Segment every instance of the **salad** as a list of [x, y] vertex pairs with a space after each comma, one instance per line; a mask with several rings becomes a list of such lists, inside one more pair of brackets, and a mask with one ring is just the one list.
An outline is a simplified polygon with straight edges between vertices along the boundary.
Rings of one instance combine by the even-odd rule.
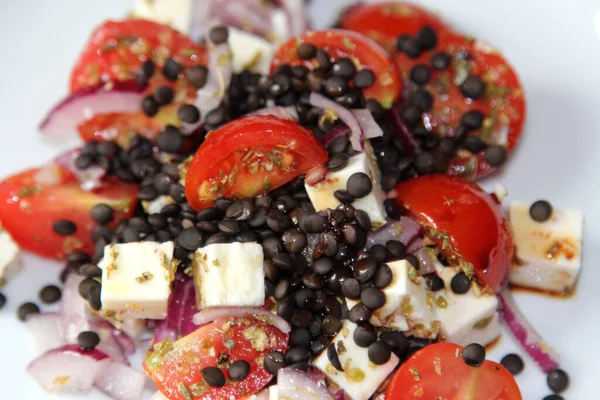
[[[580, 211], [559, 208], [547, 201], [502, 203], [507, 191], [501, 185], [490, 195], [473, 182], [504, 166], [519, 141], [526, 115], [526, 97], [516, 72], [500, 53], [431, 12], [406, 2], [358, 3], [341, 12], [334, 28], [312, 31], [304, 0], [229, 0], [177, 1], [140, 1], [127, 19], [104, 22], [95, 28], [72, 70], [69, 92], [40, 123], [40, 133], [58, 141], [78, 134], [82, 144], [46, 163], [0, 181], [0, 280], [7, 285], [18, 270], [20, 250], [67, 263], [61, 274], [62, 287], [51, 285], [40, 288], [41, 303], [60, 303], [60, 312], [43, 312], [35, 302], [22, 303], [17, 313], [40, 353], [26, 370], [43, 389], [58, 393], [83, 392], [96, 388], [117, 400], [141, 400], [148, 377], [157, 388], [152, 400], [249, 399], [437, 399], [518, 400], [523, 398], [514, 377], [527, 367], [519, 354], [508, 354], [498, 363], [486, 359], [486, 348], [497, 341], [504, 324], [541, 369], [547, 374], [548, 400], [559, 400], [571, 381], [554, 350], [540, 336], [517, 307], [510, 290], [517, 286], [562, 295], [574, 292], [581, 267], [583, 216]], [[128, 356], [139, 350], [146, 352], [142, 365], [131, 365]], [[10, 300], [0, 293], [0, 307]]]

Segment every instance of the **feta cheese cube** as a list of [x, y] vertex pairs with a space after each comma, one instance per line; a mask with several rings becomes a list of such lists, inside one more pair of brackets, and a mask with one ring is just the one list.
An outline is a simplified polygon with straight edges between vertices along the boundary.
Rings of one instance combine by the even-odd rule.
[[0, 229], [0, 286], [1, 286], [18, 272], [21, 266], [20, 254], [20, 250], [8, 232]]
[[269, 75], [270, 71], [271, 60], [276, 49], [272, 43], [260, 37], [229, 26], [229, 35], [228, 42], [230, 46], [233, 57], [232, 62], [232, 67], [235, 72], [240, 72], [247, 69], [253, 72], [265, 75]]
[[150, 201], [145, 200], [141, 201], [142, 206], [144, 210], [147, 214], [157, 214], [161, 212], [162, 208], [166, 206], [175, 202], [171, 196], [167, 195], [162, 195]]
[[399, 360], [397, 356], [393, 354], [388, 362], [382, 365], [376, 365], [370, 362], [368, 355], [368, 349], [357, 346], [353, 338], [354, 332], [358, 325], [345, 320], [342, 327], [331, 343], [336, 349], [343, 372], [338, 370], [330, 363], [327, 355], [327, 351], [324, 351], [313, 360], [313, 365], [324, 373], [328, 379], [344, 390], [347, 395], [353, 400], [367, 400], [395, 368], [398, 364]]
[[[386, 296], [386, 304], [379, 309], [374, 311], [370, 321], [373, 326], [384, 327], [409, 333], [421, 338], [435, 338], [439, 330], [439, 323], [436, 319], [433, 309], [433, 293], [429, 291], [424, 280], [419, 275], [409, 262], [404, 260], [387, 263], [393, 274], [392, 281], [383, 291]], [[350, 309], [357, 301], [347, 300], [347, 304]]]
[[169, 297], [176, 267], [173, 261], [174, 242], [157, 243], [151, 242], [137, 242], [122, 244], [111, 244], [105, 247], [104, 258], [97, 264], [102, 270], [102, 288], [101, 292], [102, 312], [110, 314], [114, 312], [118, 319], [127, 318], [162, 319], [166, 317]]
[[434, 306], [436, 319], [441, 322], [440, 338], [444, 340], [465, 346], [471, 343], [478, 343], [484, 346], [489, 344], [500, 336], [500, 328], [497, 311], [498, 307], [498, 301], [495, 294], [479, 290], [475, 283], [469, 291], [464, 294], [455, 294], [450, 288], [451, 279], [460, 271], [455, 267], [445, 267], [436, 261], [436, 271], [445, 284], [445, 289], [435, 292]]
[[368, 213], [371, 219], [372, 224], [379, 226], [386, 223], [386, 217], [383, 206], [385, 195], [381, 187], [381, 181], [380, 172], [374, 155], [371, 146], [365, 142], [365, 151], [349, 158], [347, 166], [339, 171], [332, 171], [328, 172], [324, 180], [313, 186], [305, 184], [307, 192], [315, 210], [320, 211], [328, 208], [335, 209], [340, 203], [334, 196], [335, 190], [346, 190], [346, 184], [348, 180], [354, 173], [361, 172], [366, 174], [371, 178], [373, 185], [373, 189], [367, 196], [355, 200], [352, 205], [357, 209], [361, 209]]
[[265, 301], [265, 295], [263, 261], [264, 261], [262, 246], [256, 243], [230, 243], [226, 244], [214, 244], [198, 249], [195, 254], [195, 261], [193, 267], [193, 274], [195, 282], [197, 305], [200, 308], [215, 306], [262, 306]]
[[509, 278], [510, 284], [553, 292], [568, 292], [573, 290], [582, 265], [581, 255], [584, 217], [581, 211], [569, 209], [554, 209], [550, 219], [544, 222], [538, 222], [532, 219], [529, 213], [530, 204], [522, 202], [512, 202], [509, 209], [509, 218], [515, 242], [516, 251], [513, 265]]
[[269, 387], [268, 392], [269, 390], [269, 395], [268, 399], [271, 400], [277, 400], [279, 399], [278, 392], [278, 386], [276, 385], [272, 385], [274, 386]]
[[133, 17], [148, 19], [157, 22], [170, 25], [181, 32], [187, 34], [191, 33], [193, 19], [193, 15], [199, 11], [194, 0], [137, 0], [131, 13]]

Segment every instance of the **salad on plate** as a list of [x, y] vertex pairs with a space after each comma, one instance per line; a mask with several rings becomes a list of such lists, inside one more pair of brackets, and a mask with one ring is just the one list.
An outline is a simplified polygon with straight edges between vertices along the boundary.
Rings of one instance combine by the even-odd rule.
[[[526, 96], [517, 73], [500, 52], [420, 6], [398, 1], [358, 3], [342, 11], [332, 29], [312, 30], [305, 0], [215, 0], [193, 1], [140, 0], [127, 19], [106, 21], [95, 28], [72, 70], [68, 93], [40, 122], [40, 134], [58, 141], [78, 135], [82, 144], [44, 163], [0, 181], [0, 280], [7, 285], [18, 270], [20, 250], [67, 263], [61, 274], [62, 287], [47, 285], [39, 291], [42, 304], [61, 303], [59, 312], [45, 312], [34, 302], [22, 303], [17, 312], [40, 354], [26, 370], [44, 390], [61, 393], [84, 392], [96, 388], [117, 400], [141, 400], [149, 377], [157, 389], [152, 400], [321, 399], [349, 400], [420, 399], [522, 400], [515, 378], [526, 366], [520, 354], [508, 354], [498, 363], [486, 359], [486, 348], [497, 342], [504, 324], [547, 377], [548, 400], [560, 400], [570, 381], [555, 351], [536, 331], [514, 302], [511, 289], [517, 286], [562, 296], [574, 292], [581, 267], [583, 213], [558, 207], [545, 200], [501, 204], [508, 191], [500, 184], [489, 194], [475, 183], [505, 165], [517, 145], [526, 119]], [[139, 350], [146, 352], [142, 365], [130, 365], [129, 356]], [[0, 308], [8, 300], [0, 293]]]

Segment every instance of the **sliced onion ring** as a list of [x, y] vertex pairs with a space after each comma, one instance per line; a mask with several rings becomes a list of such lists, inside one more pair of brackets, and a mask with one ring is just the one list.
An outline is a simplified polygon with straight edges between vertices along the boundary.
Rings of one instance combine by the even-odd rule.
[[[298, 116], [294, 109], [291, 107], [273, 106], [275, 107], [268, 107], [257, 110], [249, 114], [249, 116], [258, 115], [269, 115], [288, 120], [297, 120]], [[294, 114], [291, 113], [294, 112]]]
[[367, 109], [355, 109], [351, 111], [356, 119], [360, 126], [365, 139], [370, 139], [383, 136], [383, 132], [381, 128], [378, 124], [373, 117], [372, 113]]
[[317, 165], [307, 172], [305, 176], [305, 183], [309, 185], [309, 186], [313, 186], [322, 181], [325, 177], [327, 173], [327, 168], [323, 165]]
[[75, 175], [80, 184], [81, 189], [85, 191], [92, 191], [102, 186], [102, 178], [106, 175], [107, 171], [103, 168], [97, 165], [92, 165], [84, 169], [80, 169], [75, 165], [75, 161], [81, 153], [81, 149], [77, 148], [68, 151], [61, 154], [54, 159], [55, 163], [66, 168]]
[[507, 287], [502, 290], [498, 296], [503, 308], [502, 313], [503, 318], [508, 328], [523, 348], [534, 360], [541, 368], [545, 374], [559, 367], [559, 354], [549, 345], [544, 340], [541, 336], [535, 329], [518, 307], [509, 288]]
[[358, 122], [352, 112], [340, 105], [320, 94], [315, 92], [312, 92], [309, 98], [309, 102], [312, 106], [323, 109], [323, 110], [330, 109], [335, 112], [342, 122], [344, 122], [350, 129], [350, 135], [349, 139], [354, 150], [363, 151], [364, 147], [364, 136], [361, 128]]
[[410, 217], [402, 216], [400, 220], [401, 221], [389, 220], [387, 224], [373, 232], [369, 233], [366, 246], [367, 250], [377, 243], [385, 246], [386, 243], [391, 240], [396, 240], [401, 242], [405, 245], [407, 245], [413, 241], [421, 232], [422, 228], [418, 222]]
[[144, 87], [132, 82], [117, 82], [92, 88], [88, 88], [72, 94], [54, 106], [39, 125], [39, 129], [42, 134], [53, 139], [64, 140], [77, 133], [77, 127], [94, 116], [111, 113], [134, 113], [140, 110], [140, 105], [144, 95]]
[[107, 359], [100, 362], [101, 366], [94, 380], [94, 386], [104, 393], [108, 394], [112, 399], [119, 400], [138, 400], [142, 398], [145, 384], [145, 375], [137, 371], [130, 367], [114, 361]]
[[290, 333], [291, 328], [287, 321], [284, 320], [277, 315], [263, 309], [257, 308], [233, 307], [217, 307], [213, 308], [207, 308], [194, 315], [193, 322], [197, 325], [201, 326], [212, 322], [220, 318], [238, 317], [242, 317], [250, 315], [255, 316], [261, 316], [269, 318], [272, 324], [285, 333]]

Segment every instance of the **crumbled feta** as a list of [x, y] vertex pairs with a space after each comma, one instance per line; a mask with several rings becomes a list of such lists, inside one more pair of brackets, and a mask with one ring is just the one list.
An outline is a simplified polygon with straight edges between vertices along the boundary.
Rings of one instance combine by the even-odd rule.
[[195, 261], [192, 269], [195, 282], [197, 304], [199, 308], [215, 306], [260, 306], [264, 304], [265, 296], [263, 260], [264, 262], [262, 246], [256, 243], [229, 243], [227, 244], [214, 244], [198, 249], [195, 254]]
[[158, 243], [150, 242], [137, 242], [122, 244], [111, 244], [105, 247], [104, 256], [98, 265], [102, 270], [102, 288], [101, 292], [102, 312], [110, 314], [114, 312], [117, 318], [124, 318], [165, 319], [167, 312], [168, 300], [176, 266], [173, 262], [173, 256], [174, 246], [173, 242]]
[[230, 46], [233, 57], [232, 62], [232, 67], [235, 72], [240, 72], [244, 70], [249, 70], [253, 72], [269, 76], [271, 61], [276, 48], [272, 43], [260, 37], [229, 26], [229, 33], [228, 42]]
[[313, 360], [313, 366], [322, 371], [327, 377], [331, 381], [344, 390], [347, 395], [353, 400], [367, 400], [395, 368], [399, 362], [398, 357], [392, 353], [388, 362], [382, 365], [376, 365], [370, 362], [368, 355], [368, 349], [359, 347], [354, 341], [353, 336], [357, 325], [348, 321], [344, 321], [342, 327], [331, 343], [337, 350], [339, 361], [344, 371], [337, 370], [330, 362], [327, 355], [327, 351], [324, 351]]
[[[425, 282], [407, 260], [402, 260], [387, 263], [393, 274], [392, 282], [382, 290], [386, 296], [386, 304], [381, 308], [374, 311], [370, 321], [374, 326], [384, 327], [409, 333], [421, 338], [435, 338], [439, 330], [439, 326], [434, 313], [432, 299], [433, 293], [428, 290]], [[353, 307], [358, 301], [347, 300], [348, 309]]]
[[320, 211], [328, 208], [335, 209], [340, 203], [334, 196], [335, 190], [346, 190], [346, 184], [348, 180], [354, 173], [361, 172], [366, 174], [370, 177], [373, 184], [373, 188], [370, 194], [362, 198], [355, 200], [352, 205], [357, 209], [361, 209], [368, 213], [373, 224], [379, 226], [386, 223], [386, 218], [383, 206], [385, 195], [381, 187], [381, 179], [379, 169], [371, 147], [367, 142], [365, 145], [365, 151], [355, 155], [349, 158], [347, 166], [339, 171], [332, 171], [328, 172], [324, 180], [313, 186], [305, 184], [307, 192], [315, 210]]
[[191, 33], [194, 12], [195, 13], [199, 12], [196, 6], [197, 1], [191, 0], [137, 0], [131, 13], [132, 17], [143, 18], [170, 25], [181, 32], [187, 34]]
[[0, 286], [14, 276], [19, 270], [21, 265], [20, 254], [20, 250], [8, 232], [0, 229]]
[[269, 400], [277, 400], [279, 399], [278, 392], [278, 386], [276, 385], [272, 385], [274, 386], [269, 387]]
[[441, 330], [440, 335], [443, 340], [459, 344], [465, 346], [471, 343], [478, 343], [484, 346], [489, 344], [500, 336], [500, 327], [497, 314], [498, 306], [498, 300], [494, 293], [483, 291], [477, 287], [473, 287], [464, 294], [456, 294], [450, 289], [451, 280], [460, 270], [455, 267], [445, 267], [440, 263], [436, 261], [436, 271], [445, 284], [445, 288], [434, 293], [434, 306], [436, 319], [441, 322]]
[[162, 208], [166, 206], [175, 202], [171, 196], [167, 195], [162, 195], [150, 201], [145, 200], [141, 201], [142, 206], [144, 210], [147, 214], [157, 214], [161, 212]]
[[516, 249], [514, 261], [509, 278], [511, 284], [554, 292], [567, 292], [573, 290], [582, 265], [581, 255], [584, 217], [581, 211], [569, 209], [554, 209], [550, 219], [544, 222], [538, 222], [532, 219], [529, 213], [530, 204], [522, 202], [512, 202], [509, 209], [509, 218], [512, 229]]

